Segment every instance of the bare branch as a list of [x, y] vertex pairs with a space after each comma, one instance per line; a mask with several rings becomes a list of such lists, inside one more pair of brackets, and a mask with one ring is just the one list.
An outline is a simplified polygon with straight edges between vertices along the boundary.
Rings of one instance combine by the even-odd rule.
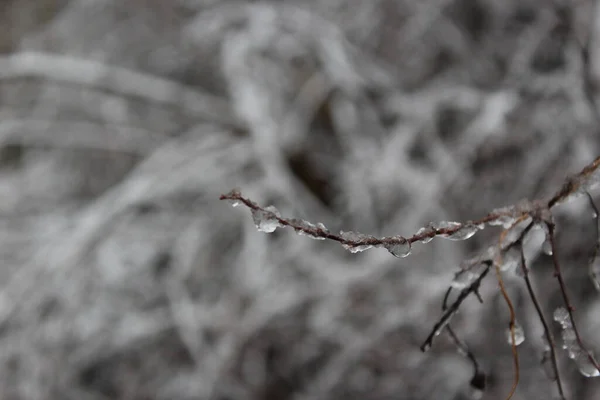
[[533, 289], [526, 264], [522, 243], [520, 243], [519, 246], [521, 261], [520, 265], [529, 295], [533, 303], [539, 318], [543, 326], [545, 336], [550, 348], [550, 353], [553, 371], [555, 376], [559, 393], [562, 400], [566, 399], [563, 388], [558, 367], [554, 340], [550, 329], [543, 314], [541, 307]]
[[600, 372], [600, 367], [590, 352], [583, 343], [575, 322], [573, 314], [574, 310], [575, 310], [570, 301], [562, 274], [558, 258], [555, 240], [555, 227], [553, 223], [547, 223], [549, 238], [552, 250], [552, 256], [555, 272], [555, 276], [558, 280], [562, 296], [566, 307], [572, 331], [575, 335], [577, 343], [581, 351], [583, 351], [589, 363]]
[[457, 312], [463, 302], [470, 294], [477, 293], [482, 281], [488, 273], [492, 264], [493, 263], [489, 260], [483, 263], [485, 267], [482, 273], [467, 287], [462, 290], [457, 298], [445, 311], [439, 320], [434, 326], [431, 332], [420, 348], [425, 352], [431, 348], [434, 338], [440, 334], [443, 329], [447, 326], [451, 319]]

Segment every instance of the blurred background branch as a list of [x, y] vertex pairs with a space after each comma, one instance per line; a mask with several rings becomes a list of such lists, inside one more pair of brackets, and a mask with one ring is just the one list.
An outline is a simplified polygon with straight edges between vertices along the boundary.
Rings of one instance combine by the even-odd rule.
[[[473, 365], [459, 353], [451, 337], [440, 337], [428, 354], [418, 348], [439, 314], [439, 304], [461, 261], [490, 243], [494, 233], [487, 229], [465, 243], [436, 240], [425, 246], [415, 243], [410, 259], [396, 259], [381, 249], [354, 255], [320, 241], [304, 240], [289, 232], [259, 235], [245, 214], [233, 211], [217, 197], [235, 186], [260, 204], [276, 204], [283, 214], [320, 221], [336, 232], [343, 228], [383, 237], [416, 231], [430, 221], [467, 221], [524, 198], [544, 198], [600, 153], [596, 105], [598, 7], [594, 1], [490, 0], [318, 0], [290, 1], [130, 0], [11, 0], [0, 5], [0, 193], [0, 398], [7, 399], [409, 399], [469, 399]], [[598, 352], [599, 300], [586, 266], [598, 240], [586, 197], [557, 207], [555, 215], [562, 269], [582, 336], [591, 350]], [[505, 334], [508, 314], [493, 279], [478, 288], [484, 303], [466, 299], [451, 326], [474, 354], [488, 379], [483, 399], [504, 397], [513, 379], [511, 349]], [[520, 347], [520, 382], [515, 398], [547, 399], [555, 392], [541, 365], [546, 340], [522, 279], [504, 279], [527, 339]], [[539, 251], [544, 232], [537, 232], [522, 244], [541, 309], [547, 313], [561, 305], [551, 257]], [[595, 399], [600, 383], [583, 377], [566, 362], [559, 362], [564, 389], [573, 399]]]

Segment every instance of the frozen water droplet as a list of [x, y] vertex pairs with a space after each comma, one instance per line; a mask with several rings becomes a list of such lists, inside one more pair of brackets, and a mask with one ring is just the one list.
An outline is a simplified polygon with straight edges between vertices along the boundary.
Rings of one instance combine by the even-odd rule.
[[593, 356], [580, 347], [577, 337], [572, 325], [568, 311], [563, 306], [554, 311], [554, 320], [560, 324], [562, 328], [561, 336], [563, 341], [562, 348], [566, 350], [568, 357], [574, 360], [581, 374], [587, 377], [591, 377], [600, 376], [600, 372], [596, 366], [597, 363]]
[[[349, 242], [353, 242], [354, 243], [363, 241], [373, 238], [371, 237], [357, 232], [349, 231], [340, 231], [340, 236], [345, 240]], [[364, 251], [369, 249], [373, 247], [372, 245], [368, 244], [362, 244], [358, 245], [350, 243], [341, 243], [344, 248], [352, 253], [356, 253]]]
[[554, 311], [553, 316], [554, 320], [560, 324], [564, 327], [569, 327], [571, 326], [570, 317], [567, 309], [563, 307], [559, 307]]
[[[430, 226], [428, 227], [423, 227], [418, 230], [416, 234], [419, 235], [427, 234], [430, 233], [435, 230]], [[433, 236], [429, 237], [426, 237], [421, 240], [421, 243], [426, 244], [433, 240]]]
[[441, 221], [439, 222], [431, 224], [434, 228], [438, 230], [443, 229], [454, 229], [460, 227], [462, 224], [458, 222], [450, 221]]
[[[513, 328], [514, 332], [514, 336], [515, 344], [517, 347], [525, 341], [525, 334], [523, 329], [521, 325], [520, 325], [516, 320]], [[512, 344], [512, 333], [510, 328], [507, 328], [506, 335], [507, 333], [507, 340], [509, 344]]]
[[451, 283], [451, 287], [458, 289], [463, 289], [469, 286], [476, 280], [477, 276], [476, 274], [470, 271], [459, 271], [455, 276]]
[[600, 257], [596, 256], [594, 260], [591, 263], [589, 267], [589, 273], [596, 290], [600, 291]]
[[329, 232], [328, 228], [322, 223], [320, 222], [316, 224], [317, 229], [322, 230], [324, 232], [329, 233]]
[[574, 359], [575, 363], [576, 363], [580, 373], [586, 377], [595, 377], [600, 376], [600, 372], [591, 359], [590, 361], [590, 356], [584, 352], [579, 353]]
[[547, 239], [543, 242], [542, 247], [542, 252], [547, 255], [552, 255], [553, 253], [551, 242], [549, 239]]
[[471, 224], [463, 224], [459, 229], [452, 233], [444, 235], [442, 236], [451, 240], [465, 240], [470, 238], [475, 235], [480, 228], [479, 225]]
[[[239, 197], [241, 196], [241, 192], [239, 188], [234, 188], [226, 194], [225, 193], [225, 197]], [[228, 202], [233, 206], [231, 207], [236, 207], [243, 203], [239, 200], [235, 199], [228, 199]]]
[[411, 252], [411, 243], [402, 237], [396, 237], [394, 243], [385, 244], [384, 247], [394, 256], [400, 258], [407, 257]]
[[507, 229], [515, 222], [517, 218], [515, 216], [517, 210], [514, 209], [514, 207], [504, 207], [502, 208], [494, 209], [491, 214], [497, 216], [496, 218], [488, 222], [488, 225], [493, 226], [501, 226], [505, 229]]
[[580, 191], [584, 192], [592, 190], [600, 186], [600, 167], [598, 167], [591, 171], [585, 176], [581, 177], [581, 184]]
[[502, 248], [506, 248], [514, 243], [522, 237], [524, 231], [531, 222], [533, 220], [529, 217], [528, 217], [516, 223], [512, 223], [504, 227], [504, 229], [509, 229], [504, 235], [501, 245]]
[[520, 267], [521, 259], [521, 252], [520, 247], [516, 246], [509, 247], [502, 255], [500, 269], [502, 271], [509, 271], [514, 272]]
[[306, 236], [316, 240], [325, 240], [326, 238], [322, 236], [329, 234], [329, 230], [321, 223], [313, 224], [307, 221], [299, 219], [293, 219], [289, 221], [295, 228], [296, 233], [301, 236]]
[[276, 219], [280, 217], [279, 211], [273, 206], [268, 206], [264, 210], [258, 209], [253, 209], [252, 212], [253, 220], [258, 230], [262, 232], [269, 233], [274, 232], [277, 228], [282, 226], [278, 219]]

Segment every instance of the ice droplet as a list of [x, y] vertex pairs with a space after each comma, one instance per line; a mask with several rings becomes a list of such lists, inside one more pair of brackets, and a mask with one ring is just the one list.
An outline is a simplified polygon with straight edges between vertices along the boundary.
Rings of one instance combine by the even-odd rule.
[[[515, 323], [513, 327], [514, 331], [514, 333], [515, 345], [518, 346], [524, 342], [525, 340], [525, 335], [524, 331], [522, 327], [518, 322], [519, 321], [515, 321]], [[509, 344], [512, 344], [512, 333], [510, 328], [507, 328], [506, 332], [507, 336], [507, 340]]]
[[295, 228], [296, 233], [301, 236], [306, 236], [313, 239], [318, 240], [324, 240], [327, 239], [319, 234], [330, 234], [329, 230], [321, 223], [313, 224], [307, 221], [302, 220], [298, 219], [289, 220]]
[[273, 206], [267, 206], [264, 210], [260, 209], [253, 209], [252, 214], [253, 220], [258, 230], [262, 232], [269, 233], [274, 232], [277, 228], [282, 226], [278, 219], [280, 215], [279, 211]]
[[566, 350], [569, 358], [571, 358], [576, 364], [581, 374], [586, 377], [593, 377], [600, 376], [600, 372], [596, 366], [597, 362], [593, 357], [593, 355], [582, 349], [577, 339], [577, 336], [573, 328], [568, 311], [563, 306], [554, 311], [554, 320], [560, 324], [562, 328], [561, 336], [563, 341], [562, 348]]
[[589, 270], [590, 277], [597, 291], [600, 291], [600, 257], [596, 256], [594, 260], [590, 263]]
[[[423, 227], [418, 230], [416, 234], [419, 235], [427, 234], [433, 232], [431, 231], [435, 231], [435, 228], [433, 228], [430, 226], [426, 227]], [[433, 240], [433, 236], [429, 237], [426, 237], [421, 240], [421, 243], [426, 244]]]
[[591, 359], [590, 361], [590, 356], [584, 352], [579, 353], [574, 359], [575, 363], [576, 363], [580, 373], [586, 377], [595, 377], [600, 376], [600, 372]]
[[455, 274], [455, 276], [451, 283], [451, 287], [458, 289], [463, 289], [469, 286], [476, 280], [477, 276], [476, 274], [470, 271], [461, 270]]
[[515, 222], [517, 218], [515, 218], [516, 210], [512, 207], [504, 207], [502, 208], [494, 209], [490, 215], [497, 215], [496, 218], [488, 222], [488, 225], [493, 226], [501, 226], [505, 229], [507, 229]]
[[507, 271], [516, 272], [517, 268], [519, 268], [521, 261], [521, 252], [520, 247], [516, 246], [509, 247], [502, 255], [502, 262], [500, 266], [500, 271]]
[[552, 244], [550, 240], [548, 239], [547, 239], [543, 242], [542, 247], [542, 252], [547, 255], [549, 255], [549, 256], [553, 254]]
[[581, 178], [581, 184], [580, 191], [590, 191], [600, 186], [600, 166], [591, 171], [588, 175]]
[[393, 256], [400, 258], [407, 257], [411, 252], [411, 243], [403, 237], [396, 237], [396, 242], [383, 245]]
[[554, 320], [563, 326], [563, 328], [567, 327], [571, 327], [571, 323], [569, 314], [566, 308], [562, 307], [558, 307], [554, 312], [553, 316]]
[[[241, 192], [239, 188], [234, 188], [225, 195], [227, 197], [237, 197], [241, 196]], [[236, 207], [242, 204], [243, 203], [239, 200], [235, 199], [229, 199], [228, 201], [231, 205], [232, 207]]]
[[481, 229], [479, 225], [468, 223], [463, 225], [457, 230], [452, 233], [443, 235], [442, 236], [450, 240], [456, 240], [456, 241], [469, 239], [477, 233], [477, 231]]
[[458, 222], [450, 221], [441, 221], [439, 222], [430, 224], [437, 230], [444, 229], [454, 229], [460, 227], [462, 224]]
[[[351, 242], [359, 242], [372, 238], [369, 236], [365, 235], [361, 233], [350, 231], [340, 231], [340, 236], [345, 240]], [[357, 245], [345, 243], [341, 243], [344, 248], [352, 253], [356, 253], [364, 251], [369, 249], [374, 246], [367, 244], [361, 245]]]

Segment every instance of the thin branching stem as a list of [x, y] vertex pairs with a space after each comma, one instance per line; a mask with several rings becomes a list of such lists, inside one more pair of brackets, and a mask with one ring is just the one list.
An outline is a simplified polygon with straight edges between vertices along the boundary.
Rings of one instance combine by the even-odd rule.
[[511, 345], [514, 367], [514, 376], [513, 385], [509, 394], [506, 398], [506, 400], [510, 400], [513, 396], [515, 392], [518, 385], [519, 379], [519, 361], [517, 348], [515, 334], [515, 330], [516, 316], [513, 304], [512, 303], [505, 288], [500, 269], [500, 267], [497, 263], [495, 266], [496, 275], [499, 285], [501, 293], [509, 309], [510, 317], [510, 321], [509, 328], [510, 326]]
[[[333, 233], [322, 224], [316, 224], [293, 218], [283, 218], [273, 206], [264, 208], [244, 196], [237, 189], [220, 196], [220, 200], [229, 200], [235, 204], [243, 204], [252, 211], [257, 228], [265, 232], [271, 232], [278, 227], [291, 227], [299, 234], [303, 234], [316, 239], [328, 239], [342, 244], [344, 248], [353, 252], [361, 251], [375, 247], [384, 247], [395, 256], [404, 257], [410, 253], [411, 244], [417, 242], [426, 242], [437, 236], [458, 240], [467, 239], [486, 225], [501, 225], [505, 227], [500, 236], [497, 248], [493, 249], [492, 256], [487, 260], [485, 256], [468, 263], [457, 276], [483, 264], [486, 268], [472, 281], [470, 275], [465, 278], [471, 283], [462, 289], [453, 303], [446, 308], [449, 290], [444, 300], [444, 312], [421, 347], [422, 352], [429, 349], [435, 337], [446, 329], [455, 343], [472, 360], [475, 370], [475, 379], [481, 379], [477, 363], [471, 353], [458, 338], [449, 325], [451, 319], [457, 312], [463, 301], [472, 293], [481, 300], [479, 293], [479, 285], [494, 265], [500, 291], [508, 307], [510, 315], [509, 327], [514, 365], [514, 380], [512, 388], [506, 400], [510, 400], [516, 391], [519, 380], [519, 361], [515, 333], [516, 313], [503, 281], [501, 270], [503, 254], [516, 245], [520, 246], [521, 258], [520, 262], [527, 288], [542, 324], [551, 349], [552, 362], [561, 399], [565, 399], [564, 393], [557, 366], [555, 346], [551, 333], [531, 284], [527, 271], [522, 246], [523, 239], [529, 230], [537, 224], [545, 224], [548, 230], [548, 238], [551, 248], [555, 273], [578, 344], [587, 355], [592, 365], [600, 371], [598, 364], [589, 351], [584, 347], [573, 317], [573, 308], [569, 300], [557, 255], [555, 239], [555, 226], [552, 220], [552, 207], [586, 193], [596, 214], [596, 246], [594, 252], [594, 259], [600, 252], [600, 239], [598, 209], [587, 191], [597, 185], [600, 177], [600, 157], [598, 157], [578, 173], [567, 178], [555, 195], [546, 200], [525, 201], [516, 205], [495, 210], [486, 216], [474, 221], [431, 224], [409, 237], [397, 236], [379, 238], [354, 232]], [[516, 233], [516, 226], [529, 218], [531, 221], [525, 229], [519, 232], [517, 240], [512, 238], [510, 243], [504, 243], [509, 233]]]
[[[515, 334], [516, 316], [514, 307], [506, 290], [503, 280], [500, 268], [502, 264], [502, 253], [499, 251], [496, 258], [495, 267], [496, 277], [499, 285], [500, 291], [506, 303], [509, 310], [510, 318], [509, 326], [511, 342], [511, 346], [514, 368], [514, 376], [513, 385], [506, 399], [506, 400], [510, 400], [516, 391], [520, 377], [519, 366], [519, 360]], [[526, 219], [529, 216], [523, 216], [518, 219], [508, 228], [501, 233], [498, 246], [501, 247], [507, 235], [513, 228]], [[519, 239], [520, 241], [531, 227], [531, 222], [520, 235]]]
[[550, 348], [552, 367], [555, 374], [559, 393], [562, 400], [566, 400], [560, 376], [557, 360], [554, 340], [550, 329], [547, 323], [540, 305], [530, 280], [522, 244], [520, 242], [520, 254], [521, 260], [520, 265], [529, 295], [533, 303], [539, 318], [543, 326], [544, 332]]
[[[446, 330], [452, 340], [461, 353], [471, 361], [474, 370], [472, 379], [471, 380], [471, 386], [479, 390], [485, 390], [485, 374], [481, 370], [478, 362], [475, 356], [464, 341], [461, 340], [454, 331], [449, 322], [446, 328]], [[451, 286], [445, 294], [442, 304], [442, 311], [446, 311], [448, 307], [447, 302], [448, 304], [449, 296], [453, 289]], [[482, 302], [481, 298], [478, 295], [478, 299]]]
[[594, 367], [600, 371], [600, 367], [597, 362], [584, 344], [579, 333], [573, 314], [574, 308], [570, 301], [564, 280], [562, 274], [559, 262], [555, 240], [555, 225], [551, 222], [547, 222], [548, 232], [550, 242], [552, 251], [552, 256], [555, 272], [554, 274], [558, 281], [565, 306], [567, 310], [573, 331], [575, 334], [577, 342], [582, 351], [586, 353], [588, 359]]
[[429, 335], [421, 346], [421, 350], [425, 352], [431, 347], [434, 339], [448, 324], [450, 320], [456, 313], [465, 299], [471, 294], [477, 292], [482, 281], [488, 273], [492, 263], [492, 262], [488, 260], [483, 262], [486, 266], [480, 275], [467, 287], [461, 290], [457, 298], [445, 311], [439, 320], [434, 326]]

